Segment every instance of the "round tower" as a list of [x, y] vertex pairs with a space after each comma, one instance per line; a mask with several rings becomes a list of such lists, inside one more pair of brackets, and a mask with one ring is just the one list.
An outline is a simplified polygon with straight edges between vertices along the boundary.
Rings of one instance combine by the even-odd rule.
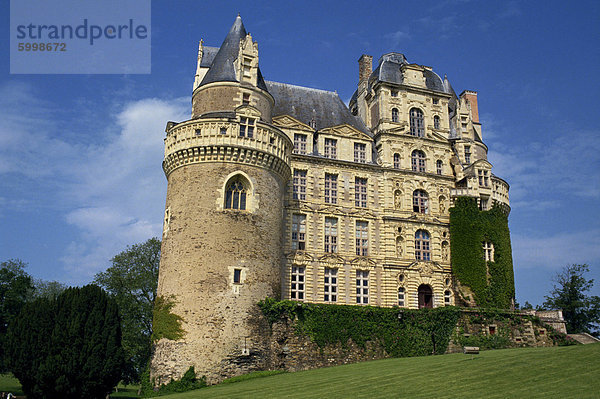
[[[158, 290], [158, 296], [173, 305], [169, 312], [181, 318], [182, 337], [161, 338], [155, 345], [151, 363], [151, 374], [157, 384], [168, 382], [172, 378], [179, 378], [192, 364], [199, 376], [205, 375], [210, 384], [231, 376], [248, 372], [265, 366], [266, 343], [263, 338], [266, 327], [256, 303], [268, 296], [279, 296], [282, 261], [283, 211], [285, 190], [290, 174], [289, 159], [293, 144], [285, 134], [270, 124], [273, 102], [258, 67], [258, 49], [238, 16], [219, 50], [200, 49], [196, 79], [192, 102], [192, 119], [184, 122], [167, 124], [163, 166], [168, 183]], [[200, 59], [209, 55], [213, 60]]]

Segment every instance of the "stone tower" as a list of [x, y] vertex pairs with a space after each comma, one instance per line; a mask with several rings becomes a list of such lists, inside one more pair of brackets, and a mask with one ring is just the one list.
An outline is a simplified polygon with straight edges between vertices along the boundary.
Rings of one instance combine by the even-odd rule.
[[286, 188], [290, 175], [291, 140], [270, 122], [275, 99], [268, 91], [258, 65], [258, 47], [238, 16], [220, 48], [205, 47], [200, 41], [192, 101], [192, 117], [189, 121], [167, 123], [163, 167], [168, 183], [158, 289], [158, 295], [173, 302], [172, 312], [182, 318], [183, 338], [178, 340], [162, 339], [155, 344], [151, 365], [151, 373], [157, 384], [168, 382], [172, 378], [179, 378], [192, 364], [199, 376], [205, 375], [209, 383], [264, 367], [265, 342], [257, 302], [267, 296], [279, 297], [281, 290], [283, 211]]

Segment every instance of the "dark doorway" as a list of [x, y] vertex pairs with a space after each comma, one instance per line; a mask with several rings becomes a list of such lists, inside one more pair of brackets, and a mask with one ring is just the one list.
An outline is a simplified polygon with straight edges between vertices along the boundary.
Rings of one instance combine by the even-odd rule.
[[418, 293], [419, 309], [424, 308], [433, 308], [433, 294], [432, 289], [429, 285], [421, 284], [418, 289]]

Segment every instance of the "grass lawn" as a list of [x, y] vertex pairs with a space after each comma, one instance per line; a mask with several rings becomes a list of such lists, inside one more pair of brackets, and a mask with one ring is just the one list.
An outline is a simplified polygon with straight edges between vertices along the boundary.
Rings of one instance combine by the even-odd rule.
[[11, 374], [0, 374], [0, 392], [10, 392], [16, 395], [23, 395], [19, 381]]
[[515, 349], [484, 351], [471, 360], [471, 356], [460, 354], [382, 360], [301, 372], [283, 374], [236, 383], [220, 385], [180, 394], [168, 395], [168, 399], [217, 398], [317, 398], [321, 397], [340, 398], [495, 398], [600, 398], [600, 344], [564, 347]]
[[[600, 398], [600, 343], [566, 347], [517, 349], [484, 351], [472, 358], [468, 355], [458, 354], [382, 360], [294, 373], [287, 373], [215, 386], [185, 393], [164, 396], [169, 399], [220, 398], [362, 398], [566, 398]], [[0, 391], [20, 392], [19, 382], [11, 375], [0, 375]], [[136, 398], [137, 386], [122, 387], [110, 397]]]

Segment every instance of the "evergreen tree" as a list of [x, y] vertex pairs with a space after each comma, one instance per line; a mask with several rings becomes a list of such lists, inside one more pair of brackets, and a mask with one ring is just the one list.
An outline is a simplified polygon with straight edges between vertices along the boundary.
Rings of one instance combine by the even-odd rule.
[[69, 288], [53, 300], [45, 298], [39, 298], [25, 306], [9, 330], [7, 347], [11, 370], [21, 383], [28, 398], [104, 398], [120, 380], [124, 369], [124, 354], [121, 344], [121, 331], [117, 305], [101, 288], [92, 285], [81, 288]]

